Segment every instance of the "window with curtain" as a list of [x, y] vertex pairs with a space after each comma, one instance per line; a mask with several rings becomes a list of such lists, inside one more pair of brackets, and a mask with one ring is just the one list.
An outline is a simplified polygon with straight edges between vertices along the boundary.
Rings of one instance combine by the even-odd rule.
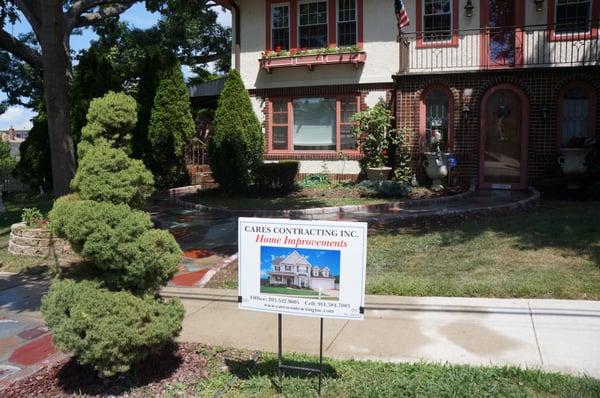
[[357, 37], [357, 15], [356, 0], [338, 0], [338, 24], [337, 28], [338, 34], [338, 41], [337, 43], [338, 47], [345, 47], [356, 46], [358, 42]]
[[427, 94], [424, 101], [426, 110], [426, 133], [429, 137], [433, 130], [438, 130], [441, 132], [443, 141], [448, 143], [449, 135], [449, 99], [447, 94], [440, 90], [433, 90]]
[[562, 101], [562, 113], [563, 117], [562, 121], [560, 142], [561, 140], [561, 146], [568, 146], [572, 139], [578, 137], [588, 137], [590, 110], [590, 99], [586, 91], [580, 87], [575, 87], [568, 90], [565, 94]]
[[590, 24], [592, 4], [592, 0], [557, 0], [555, 12], [555, 33], [584, 33], [590, 31]]
[[336, 100], [327, 98], [303, 98], [293, 100], [293, 146], [294, 150], [336, 150]]
[[298, 43], [300, 48], [306, 48], [310, 49], [317, 48], [323, 48], [328, 46], [328, 6], [327, 1], [313, 1], [309, 2], [301, 2], [298, 8], [299, 12], [298, 17]]
[[276, 4], [272, 6], [271, 23], [271, 49], [275, 49], [279, 47], [283, 49], [289, 49], [289, 40], [290, 34], [289, 25], [290, 10], [288, 4]]
[[425, 42], [446, 41], [452, 38], [452, 0], [424, 0], [423, 5], [423, 41]]

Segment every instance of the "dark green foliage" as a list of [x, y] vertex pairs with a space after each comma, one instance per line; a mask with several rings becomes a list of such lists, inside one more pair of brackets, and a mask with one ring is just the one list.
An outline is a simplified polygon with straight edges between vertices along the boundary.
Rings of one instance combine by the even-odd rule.
[[53, 341], [60, 350], [67, 352], [73, 352], [80, 363], [92, 365], [106, 376], [127, 371], [132, 363], [141, 361], [151, 353], [155, 352], [172, 341], [172, 337], [180, 332], [185, 309], [179, 301], [162, 302], [149, 296], [138, 297], [126, 291], [113, 292], [103, 288], [100, 283], [89, 281], [76, 282], [68, 280], [54, 282], [47, 296], [43, 299], [42, 310], [46, 323], [54, 332]]
[[411, 157], [408, 145], [408, 139], [410, 135], [410, 130], [406, 129], [401, 129], [396, 131], [395, 143], [396, 151], [395, 155], [394, 180], [410, 186], [413, 174], [411, 163]]
[[596, 183], [600, 180], [600, 138], [596, 139], [593, 143], [586, 157], [585, 162], [587, 177], [592, 181]]
[[140, 208], [153, 191], [154, 180], [152, 175], [145, 167], [142, 161], [130, 158], [124, 150], [111, 147], [106, 142], [90, 147], [81, 160], [76, 174], [71, 184], [72, 188], [79, 193], [82, 199], [88, 199], [98, 201], [107, 201], [115, 204], [124, 203], [136, 208]]
[[59, 201], [50, 214], [51, 226], [58, 235], [67, 239], [78, 253], [87, 259], [99, 270], [103, 272], [103, 279], [110, 288], [127, 289], [137, 292], [154, 292], [164, 284], [173, 276], [180, 257], [181, 251], [169, 232], [154, 230], [148, 213], [133, 211], [126, 205], [116, 205], [104, 202], [86, 201], [75, 201], [68, 199]]
[[152, 158], [150, 165], [160, 188], [170, 188], [185, 179], [186, 173], [183, 155], [186, 147], [195, 134], [195, 125], [191, 112], [191, 107], [187, 88], [185, 84], [180, 64], [175, 62], [161, 73], [159, 85], [157, 89], [149, 125], [148, 137], [152, 150]]
[[43, 116], [39, 116], [33, 119], [33, 126], [29, 133], [28, 138], [19, 146], [20, 158], [16, 166], [14, 175], [29, 186], [35, 192], [42, 190], [46, 192], [52, 190], [52, 168], [50, 154], [50, 147], [47, 121]]
[[87, 115], [91, 100], [102, 96], [111, 91], [120, 91], [122, 87], [121, 77], [116, 72], [107, 52], [101, 50], [96, 46], [92, 46], [89, 50], [82, 52], [78, 59], [78, 63], [74, 70], [73, 83], [71, 93], [71, 120], [73, 139], [75, 144], [79, 143], [81, 136], [81, 130], [87, 123]]
[[265, 163], [257, 167], [255, 171], [255, 182], [257, 190], [260, 194], [269, 195], [280, 195], [289, 193], [294, 190], [295, 186], [296, 177], [299, 171], [299, 162], [295, 161], [284, 161], [286, 162], [272, 163]]
[[153, 177], [140, 160], [131, 159], [125, 150], [129, 143], [129, 134], [136, 121], [135, 100], [123, 94], [110, 93], [92, 102], [78, 150], [82, 156], [78, 170], [72, 184], [77, 193], [57, 199], [50, 214], [51, 228], [56, 235], [67, 239], [94, 272], [84, 273], [85, 277], [94, 278], [94, 282], [55, 281], [43, 305], [43, 314], [54, 335], [54, 341], [61, 350], [74, 353], [79, 362], [88, 364], [107, 375], [127, 371], [132, 363], [143, 360], [148, 353], [172, 341], [182, 328], [183, 308], [178, 300], [165, 303], [156, 298], [156, 293], [174, 274], [182, 253], [174, 238], [167, 232], [154, 229], [149, 214], [133, 209], [141, 206], [152, 190]]
[[387, 180], [379, 181], [372, 181], [366, 180], [357, 185], [364, 191], [367, 196], [378, 197], [404, 197], [408, 195], [411, 191], [410, 185], [400, 182]]
[[17, 161], [11, 154], [11, 147], [9, 142], [5, 141], [0, 141], [0, 176], [4, 178], [12, 174], [16, 166]]
[[264, 147], [264, 138], [260, 124], [252, 108], [251, 101], [238, 72], [232, 69], [220, 97], [208, 146], [208, 156], [213, 176], [223, 190], [229, 193], [240, 193], [247, 191], [252, 181], [252, 173], [262, 162]]

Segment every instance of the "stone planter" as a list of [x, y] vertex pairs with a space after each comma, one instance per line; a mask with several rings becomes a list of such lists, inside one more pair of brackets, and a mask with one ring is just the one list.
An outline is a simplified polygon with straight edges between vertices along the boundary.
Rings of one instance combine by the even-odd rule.
[[367, 168], [367, 176], [368, 180], [375, 181], [377, 181], [388, 180], [392, 169], [391, 167], [380, 167], [378, 168]]
[[585, 174], [586, 170], [585, 161], [586, 157], [590, 150], [589, 148], [560, 148], [559, 153], [558, 162], [564, 174], [568, 176], [577, 176]]
[[74, 262], [82, 260], [80, 256], [75, 252], [67, 241], [54, 237], [50, 230], [43, 228], [37, 228], [27, 227], [25, 223], [18, 223], [11, 226], [10, 238], [8, 248], [10, 254], [17, 255], [57, 259], [59, 261], [67, 261]]
[[431, 189], [434, 191], [438, 191], [443, 190], [442, 179], [448, 176], [447, 158], [449, 154], [445, 153], [437, 154], [433, 152], [425, 152], [426, 159], [423, 161], [423, 165], [429, 178], [432, 180], [432, 185]]

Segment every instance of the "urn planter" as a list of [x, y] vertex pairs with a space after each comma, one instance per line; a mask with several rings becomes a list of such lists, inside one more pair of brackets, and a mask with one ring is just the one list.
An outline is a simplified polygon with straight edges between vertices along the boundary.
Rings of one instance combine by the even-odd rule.
[[568, 176], [579, 176], [585, 174], [586, 170], [585, 161], [586, 157], [590, 150], [589, 148], [560, 148], [559, 153], [558, 162], [564, 174]]
[[379, 167], [377, 168], [367, 168], [367, 176], [368, 180], [373, 181], [379, 181], [388, 180], [392, 169], [391, 167]]
[[424, 155], [426, 158], [422, 164], [425, 169], [428, 176], [432, 181], [432, 185], [431, 189], [436, 192], [443, 189], [442, 180], [443, 179], [448, 176], [448, 169], [447, 165], [448, 153], [425, 152]]

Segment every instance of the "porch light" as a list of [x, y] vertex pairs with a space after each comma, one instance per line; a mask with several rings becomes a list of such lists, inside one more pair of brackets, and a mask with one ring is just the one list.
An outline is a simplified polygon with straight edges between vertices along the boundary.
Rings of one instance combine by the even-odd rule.
[[471, 111], [470, 107], [468, 105], [464, 105], [462, 109], [462, 116], [465, 121], [466, 121], [469, 119]]
[[543, 11], [543, 6], [544, 0], [534, 0], [535, 5], [536, 7], [536, 11], [541, 12], [539, 11]]
[[[473, 13], [474, 6], [473, 5], [472, 0], [467, 0], [467, 2], [464, 8], [467, 17], [472, 17]], [[538, 1], [540, 0], [535, 0]]]

